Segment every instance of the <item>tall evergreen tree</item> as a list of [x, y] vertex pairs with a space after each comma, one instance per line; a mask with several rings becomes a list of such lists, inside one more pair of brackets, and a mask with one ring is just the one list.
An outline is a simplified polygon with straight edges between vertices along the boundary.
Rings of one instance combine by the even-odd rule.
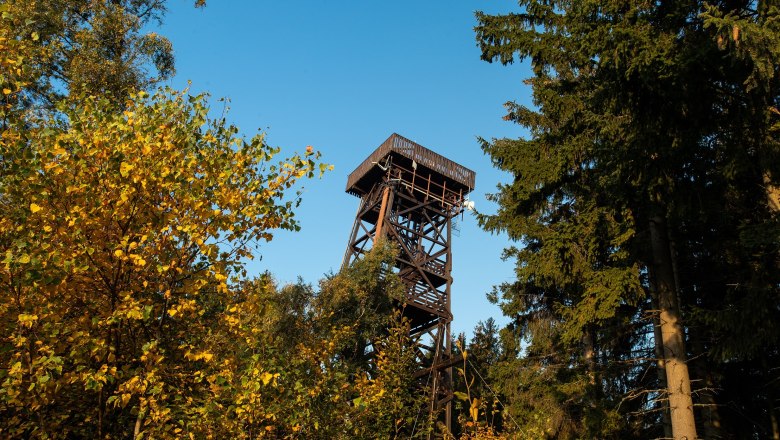
[[[688, 358], [693, 349], [695, 372], [706, 388], [700, 395], [699, 428], [708, 436], [747, 431], [722, 424], [718, 394], [732, 396], [724, 387], [737, 358], [754, 368], [763, 364], [762, 384], [772, 384], [767, 374], [776, 357], [778, 333], [774, 324], [778, 312], [777, 211], [773, 206], [777, 185], [778, 34], [778, 8], [773, 2], [667, 3], [597, 1], [569, 2], [520, 1], [521, 13], [493, 16], [478, 13], [477, 37], [485, 60], [510, 64], [518, 58], [530, 59], [535, 77], [526, 80], [533, 90], [535, 109], [509, 103], [507, 118], [530, 129], [529, 139], [485, 141], [484, 148], [496, 165], [516, 176], [493, 197], [501, 207], [496, 215], [480, 217], [487, 230], [503, 230], [524, 246], [506, 253], [518, 260], [518, 281], [500, 288], [504, 310], [514, 319], [513, 330], [527, 342], [526, 357], [510, 364], [531, 362], [547, 375], [552, 354], [562, 372], [583, 371], [604, 410], [620, 410], [624, 434], [629, 426], [625, 405], [613, 405], [628, 396], [669, 399], [672, 434], [676, 439], [697, 437]], [[634, 369], [610, 370], [604, 357], [640, 365], [653, 332], [659, 361], [654, 367], [664, 372], [653, 385]], [[777, 432], [772, 397], [767, 397], [766, 419], [748, 425], [753, 433]], [[581, 390], [569, 389], [551, 393], [566, 403]], [[653, 401], [647, 400], [630, 412], [648, 414]], [[656, 332], [640, 320], [649, 313], [655, 317]], [[573, 436], [589, 432], [586, 424], [570, 427]], [[563, 412], [571, 416], [584, 408], [584, 401]], [[631, 356], [614, 358], [621, 343]], [[665, 381], [666, 392], [660, 395], [652, 389]], [[629, 388], [612, 387], [623, 376]], [[755, 346], [772, 347], [760, 355]]]

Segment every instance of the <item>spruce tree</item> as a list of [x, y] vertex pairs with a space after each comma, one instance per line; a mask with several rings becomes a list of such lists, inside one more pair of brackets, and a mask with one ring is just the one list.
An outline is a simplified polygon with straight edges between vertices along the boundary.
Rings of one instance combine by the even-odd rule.
[[[517, 260], [517, 281], [499, 289], [505, 312], [514, 318], [513, 333], [526, 341], [525, 356], [512, 364], [534, 364], [548, 375], [552, 369], [543, 363], [555, 354], [561, 373], [583, 371], [604, 409], [619, 410], [624, 434], [629, 426], [625, 405], [609, 406], [630, 396], [646, 396], [634, 413], [646, 413], [658, 399], [668, 399], [673, 438], [697, 438], [688, 359], [692, 353], [701, 389], [698, 428], [708, 436], [744, 432], [721, 422], [723, 397], [735, 395], [727, 388], [737, 360], [745, 372], [759, 368], [767, 417], [748, 428], [757, 435], [777, 430], [769, 372], [776, 363], [778, 294], [776, 187], [778, 171], [778, 8], [770, 2], [686, 2], [663, 3], [598, 1], [568, 2], [520, 1], [521, 13], [492, 16], [478, 13], [477, 38], [485, 60], [509, 64], [518, 59], [529, 59], [535, 75], [526, 82], [532, 87], [535, 109], [509, 103], [507, 118], [528, 128], [528, 139], [486, 141], [483, 146], [496, 166], [516, 176], [493, 196], [500, 206], [497, 215], [480, 217], [485, 229], [505, 231], [522, 245], [507, 252]], [[647, 335], [654, 334], [660, 374], [654, 384], [635, 371], [608, 368], [622, 343], [635, 354], [634, 365], [641, 365], [641, 353], [652, 352]], [[559, 390], [559, 402], [571, 402], [582, 390]], [[590, 434], [585, 425], [574, 428], [572, 436]], [[641, 320], [648, 315], [655, 318], [655, 330]], [[652, 388], [665, 381], [666, 393], [658, 394]], [[740, 396], [737, 411], [751, 406]], [[578, 403], [567, 411], [571, 415], [584, 407]], [[624, 378], [629, 388], [613, 387]], [[653, 417], [644, 417], [642, 423], [653, 426]], [[554, 381], [566, 383], [559, 374]]]

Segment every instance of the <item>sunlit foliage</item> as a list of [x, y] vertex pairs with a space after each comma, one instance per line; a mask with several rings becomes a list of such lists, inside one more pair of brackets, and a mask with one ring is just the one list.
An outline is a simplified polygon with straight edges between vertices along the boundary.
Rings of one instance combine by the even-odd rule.
[[0, 410], [7, 435], [52, 437], [120, 435], [148, 429], [159, 437], [184, 428], [195, 415], [181, 409], [203, 392], [200, 374], [205, 364], [218, 361], [206, 346], [215, 323], [223, 319], [221, 305], [235, 294], [231, 291], [242, 272], [242, 263], [257, 240], [270, 240], [275, 229], [297, 229], [292, 210], [297, 200], [287, 191], [300, 179], [325, 169], [312, 150], [274, 163], [277, 150], [268, 146], [261, 135], [248, 140], [236, 136], [237, 129], [221, 120], [210, 120], [202, 97], [173, 92], [161, 92], [151, 97], [138, 92], [120, 114], [109, 102], [88, 96], [80, 107], [62, 106], [68, 122], [30, 117], [9, 126], [0, 137], [0, 157], [4, 158], [0, 176], [0, 242], [3, 252], [0, 270], [0, 322], [2, 326]]

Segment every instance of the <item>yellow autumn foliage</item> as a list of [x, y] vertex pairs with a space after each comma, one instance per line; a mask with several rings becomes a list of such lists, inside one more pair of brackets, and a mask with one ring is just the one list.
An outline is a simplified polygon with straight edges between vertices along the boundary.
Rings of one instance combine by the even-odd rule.
[[[319, 153], [309, 152], [278, 161], [273, 158], [280, 151], [265, 144], [262, 134], [248, 140], [238, 136], [236, 127], [209, 119], [203, 96], [190, 96], [185, 92], [162, 91], [153, 96], [138, 92], [126, 104], [125, 113], [117, 112], [111, 102], [85, 96], [78, 106], [62, 107], [62, 115], [47, 119], [30, 114], [0, 132], [0, 307], [0, 437], [78, 438], [127, 438], [135, 428], [146, 437], [179, 438], [175, 429], [202, 432], [199, 408], [210, 396], [207, 372], [226, 358], [212, 349], [210, 334], [226, 323], [222, 309], [233, 301], [234, 282], [255, 241], [271, 239], [274, 230], [296, 228], [292, 210], [296, 194], [288, 194], [300, 178], [315, 175]], [[266, 371], [263, 382], [274, 384], [278, 376]]]

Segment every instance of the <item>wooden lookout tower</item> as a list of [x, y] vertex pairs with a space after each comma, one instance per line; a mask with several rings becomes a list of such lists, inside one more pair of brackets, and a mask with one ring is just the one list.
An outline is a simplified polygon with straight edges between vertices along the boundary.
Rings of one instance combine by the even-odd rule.
[[395, 271], [406, 287], [402, 313], [411, 321], [411, 336], [416, 345], [418, 368], [416, 375], [421, 385], [430, 392], [429, 416], [442, 410], [447, 428], [451, 429], [452, 367], [458, 360], [452, 357], [450, 325], [452, 319], [451, 306], [452, 262], [451, 243], [453, 218], [463, 211], [467, 194], [474, 188], [475, 180], [474, 172], [397, 134], [393, 134], [349, 175], [345, 191], [361, 199], [342, 266], [347, 266], [373, 247], [376, 241], [383, 237], [396, 245], [400, 251], [395, 262]]

